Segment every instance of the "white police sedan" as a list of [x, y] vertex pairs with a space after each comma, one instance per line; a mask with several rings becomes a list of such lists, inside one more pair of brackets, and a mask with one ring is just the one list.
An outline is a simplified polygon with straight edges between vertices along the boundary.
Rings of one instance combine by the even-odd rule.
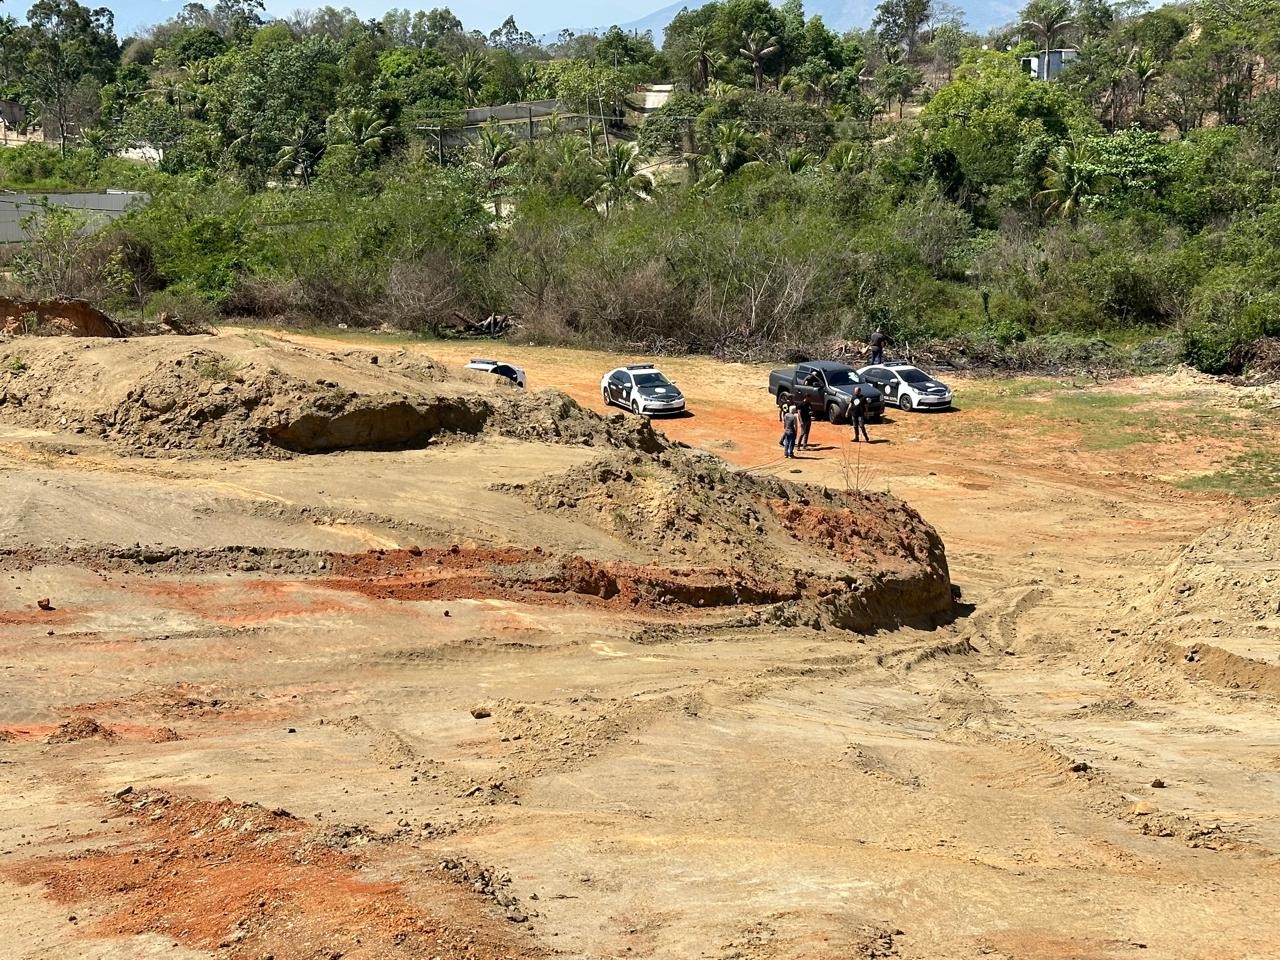
[[953, 395], [951, 389], [914, 365], [903, 362], [890, 362], [863, 367], [857, 371], [860, 377], [873, 383], [883, 393], [886, 406], [895, 405], [904, 411], [949, 408], [952, 403]]
[[603, 377], [601, 383], [602, 398], [606, 404], [620, 406], [642, 416], [684, 412], [685, 400], [679, 388], [650, 364], [625, 366], [614, 369]]

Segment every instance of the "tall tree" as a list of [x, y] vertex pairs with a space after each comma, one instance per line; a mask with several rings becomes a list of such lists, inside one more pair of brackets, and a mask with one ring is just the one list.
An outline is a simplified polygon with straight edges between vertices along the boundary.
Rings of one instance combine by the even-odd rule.
[[1058, 37], [1073, 25], [1069, 3], [1052, 0], [1046, 3], [1031, 3], [1024, 11], [1024, 26], [1043, 41], [1043, 60], [1041, 66], [1041, 79], [1048, 79], [1048, 67], [1049, 53]]
[[693, 30], [690, 36], [690, 45], [684, 56], [685, 61], [694, 71], [696, 90], [705, 91], [710, 83], [714, 66], [720, 55], [719, 54], [709, 25], [700, 25]]
[[1140, 111], [1145, 104], [1147, 91], [1150, 85], [1159, 75], [1162, 65], [1152, 52], [1135, 46], [1131, 51], [1128, 66], [1137, 86], [1137, 105]]
[[512, 175], [516, 172], [521, 155], [520, 147], [511, 133], [495, 124], [481, 129], [479, 141], [471, 148], [470, 166], [480, 173], [487, 192], [493, 200], [495, 217], [502, 218], [502, 199]]
[[921, 28], [930, 19], [932, 11], [931, 0], [884, 0], [878, 5], [872, 25], [884, 44], [902, 48], [908, 60], [914, 56]]
[[92, 102], [98, 103], [97, 89], [108, 76], [118, 52], [113, 15], [107, 8], [90, 9], [73, 0], [38, 0], [28, 11], [28, 23], [24, 30], [25, 52], [22, 82], [35, 102], [42, 107], [46, 122], [52, 119], [61, 152], [65, 157], [67, 137], [74, 127], [77, 133], [88, 118], [77, 106], [85, 102], [86, 86], [92, 86]]
[[770, 36], [762, 31], [758, 31], [750, 34], [744, 34], [739, 53], [747, 61], [751, 68], [754, 80], [754, 86], [757, 91], [761, 90], [763, 86], [765, 64], [779, 49], [779, 42], [777, 36]]

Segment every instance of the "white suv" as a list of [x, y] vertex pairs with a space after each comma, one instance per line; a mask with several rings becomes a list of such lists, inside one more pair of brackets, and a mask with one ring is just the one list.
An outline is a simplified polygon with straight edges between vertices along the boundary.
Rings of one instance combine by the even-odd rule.
[[601, 383], [602, 397], [605, 403], [620, 406], [634, 413], [645, 416], [666, 413], [678, 413], [685, 410], [685, 400], [679, 388], [651, 364], [625, 366], [614, 369], [603, 377]]

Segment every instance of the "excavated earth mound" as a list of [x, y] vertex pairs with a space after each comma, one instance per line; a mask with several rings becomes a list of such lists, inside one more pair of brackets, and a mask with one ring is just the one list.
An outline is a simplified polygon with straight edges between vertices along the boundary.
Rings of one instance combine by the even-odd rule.
[[1230, 687], [1280, 695], [1280, 596], [1280, 503], [1256, 506], [1247, 518], [1225, 526], [1211, 529], [1177, 555], [1146, 600], [1135, 612], [1134, 632], [1153, 650], [1158, 663], [1176, 663], [1190, 676]]
[[487, 383], [452, 375], [432, 361], [400, 351], [384, 356], [365, 351], [323, 353], [253, 335], [223, 337], [215, 348], [161, 340], [74, 342], [26, 337], [0, 348], [0, 417], [29, 426], [60, 427], [91, 434], [145, 451], [199, 451], [243, 456], [415, 448], [444, 438], [490, 433], [522, 439], [656, 449], [663, 445], [645, 423], [621, 416], [602, 418], [554, 390], [529, 395], [496, 381]]
[[84, 300], [65, 298], [38, 300], [18, 300], [0, 296], [0, 336], [14, 336], [25, 333], [79, 337], [103, 337], [116, 338], [125, 336], [125, 329], [110, 317]]
[[499, 486], [547, 512], [556, 512], [654, 552], [668, 563], [725, 566], [745, 571], [757, 580], [794, 585], [794, 597], [802, 601], [779, 611], [780, 621], [858, 630], [898, 624], [933, 624], [951, 613], [953, 601], [944, 546], [936, 531], [907, 505], [886, 494], [832, 491], [737, 471], [712, 456], [675, 448], [651, 455], [628, 451], [615, 452], [567, 473], [528, 484]]

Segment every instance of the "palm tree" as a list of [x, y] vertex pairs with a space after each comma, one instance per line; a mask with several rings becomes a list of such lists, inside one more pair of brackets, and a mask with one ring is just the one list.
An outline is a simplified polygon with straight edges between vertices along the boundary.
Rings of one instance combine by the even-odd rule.
[[810, 83], [809, 88], [818, 106], [823, 107], [838, 94], [840, 85], [834, 74], [826, 73], [819, 76]]
[[606, 219], [614, 206], [622, 205], [632, 199], [649, 199], [652, 194], [654, 183], [652, 176], [639, 169], [639, 148], [633, 143], [614, 143], [595, 164], [597, 188], [586, 203], [598, 209], [602, 206]]
[[184, 101], [189, 91], [189, 86], [183, 79], [174, 74], [157, 74], [151, 78], [146, 93], [162, 100], [166, 103], [175, 107], [181, 115]]
[[744, 32], [743, 37], [743, 44], [739, 52], [750, 65], [754, 76], [755, 90], [760, 91], [763, 86], [765, 61], [779, 50], [779, 42], [777, 37], [769, 35], [763, 31], [757, 31], [749, 34]]
[[724, 99], [734, 92], [737, 88], [731, 84], [721, 80], [715, 79], [708, 85], [707, 94], [713, 99]]
[[791, 175], [799, 174], [817, 163], [817, 156], [802, 148], [793, 148], [785, 153], [781, 159], [782, 167]]
[[1162, 62], [1155, 57], [1152, 51], [1140, 49], [1137, 45], [1131, 49], [1128, 63], [1129, 69], [1137, 83], [1138, 106], [1140, 110], [1144, 106], [1148, 86], [1161, 72]]
[[1046, 211], [1074, 221], [1092, 196], [1096, 195], [1105, 185], [1105, 178], [1099, 174], [1096, 165], [1096, 153], [1087, 141], [1072, 141], [1066, 144], [1060, 144], [1051, 151], [1046, 164], [1040, 172], [1043, 188], [1035, 197], [1046, 202]]
[[731, 174], [756, 157], [759, 151], [760, 141], [759, 137], [751, 132], [739, 121], [735, 120], [717, 124], [712, 133], [710, 145], [711, 160], [715, 168], [725, 175]]
[[841, 141], [834, 144], [827, 156], [825, 162], [830, 169], [838, 173], [857, 169], [862, 159], [862, 149], [855, 143], [848, 141]]
[[1048, 69], [1049, 51], [1060, 34], [1073, 25], [1073, 21], [1069, 18], [1070, 8], [1069, 3], [1063, 2], [1055, 5], [1045, 7], [1041, 12], [1038, 20], [1027, 19], [1023, 24], [1043, 39], [1044, 58], [1041, 67], [1041, 79], [1048, 79]]
[[373, 156], [381, 152], [389, 138], [397, 132], [395, 127], [390, 125], [372, 109], [356, 107], [333, 114], [328, 120], [329, 142], [336, 144], [350, 144], [356, 147], [360, 155]]
[[685, 56], [688, 65], [694, 68], [699, 90], [706, 90], [712, 78], [712, 72], [717, 56], [715, 44], [709, 26], [701, 26], [694, 29], [691, 39], [692, 46]]
[[508, 180], [516, 170], [520, 159], [520, 149], [513, 135], [508, 131], [493, 124], [481, 129], [479, 139], [472, 151], [470, 165], [479, 171], [484, 179], [486, 191], [493, 197], [495, 218], [502, 218], [502, 193]]
[[111, 138], [107, 131], [99, 127], [93, 127], [83, 131], [81, 135], [81, 141], [84, 146], [91, 150], [94, 155], [99, 158], [106, 157], [111, 151]]
[[315, 171], [324, 148], [312, 123], [304, 117], [300, 117], [296, 122], [290, 135], [276, 155], [275, 171], [283, 175], [296, 175], [301, 181], [304, 187], [308, 186]]
[[484, 59], [476, 53], [468, 51], [454, 66], [454, 78], [463, 94], [467, 106], [474, 106], [484, 83], [486, 70]]

